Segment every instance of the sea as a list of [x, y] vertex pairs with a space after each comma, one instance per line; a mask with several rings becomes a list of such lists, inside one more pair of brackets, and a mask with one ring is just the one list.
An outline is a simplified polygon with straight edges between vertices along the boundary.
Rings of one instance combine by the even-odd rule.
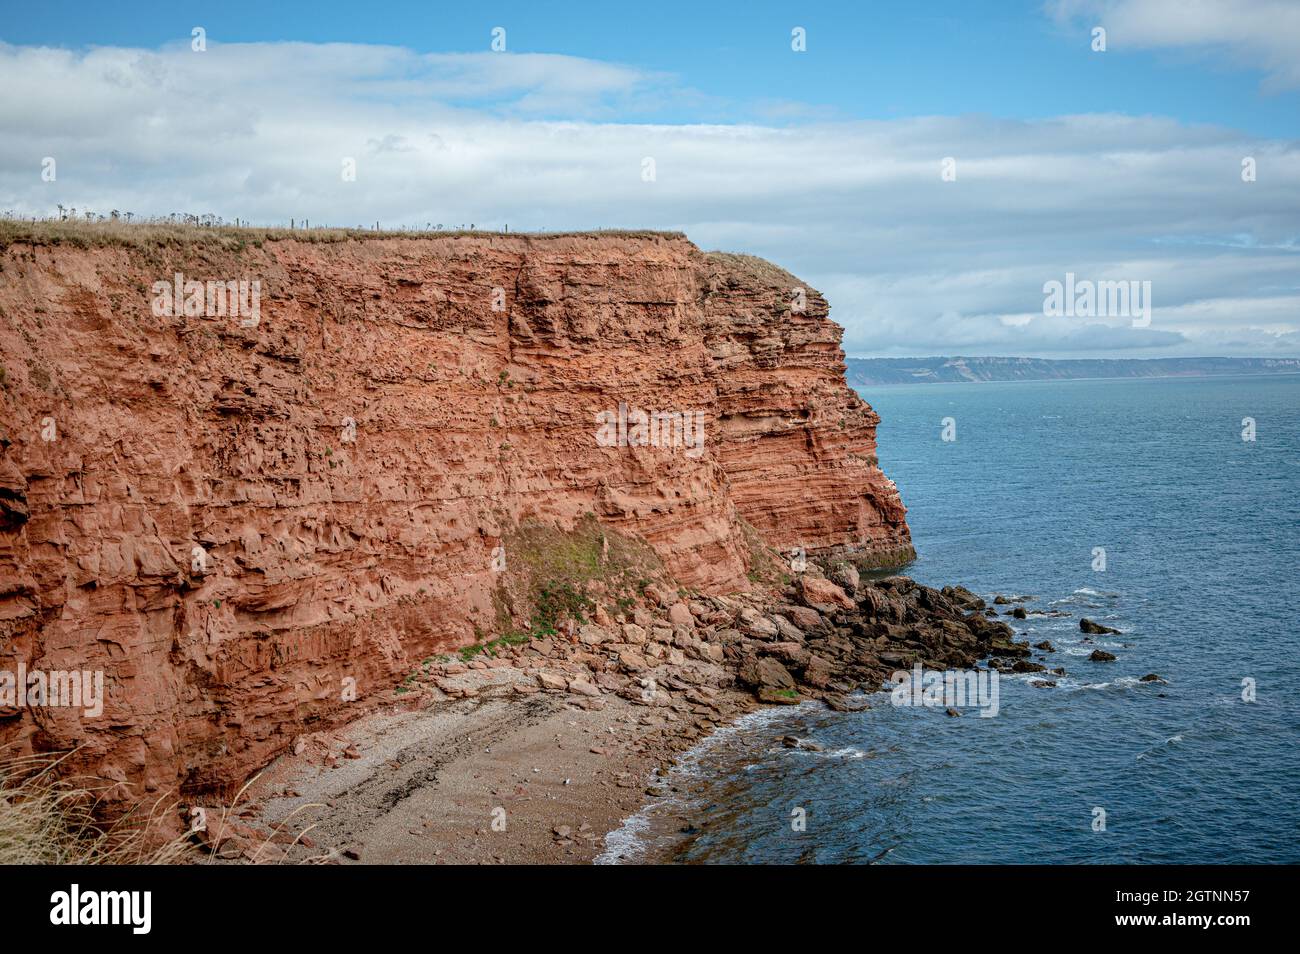
[[[685, 755], [668, 776], [670, 789], [608, 835], [601, 862], [922, 864], [1297, 863], [1300, 852], [1300, 375], [900, 385], [860, 391], [880, 415], [878, 460], [902, 493], [919, 558], [902, 572], [932, 587], [959, 583], [985, 598], [1024, 599], [1026, 620], [1008, 619], [1020, 638], [1055, 646], [1034, 656], [1066, 676], [1003, 675], [997, 715], [893, 704], [887, 691], [869, 694], [861, 712], [833, 712], [818, 703], [766, 708], [709, 737]], [[1121, 631], [1086, 642], [1078, 621], [1083, 616]], [[1115, 654], [1114, 663], [1088, 660], [1096, 647]], [[793, 749], [782, 742], [788, 735], [812, 744]]]

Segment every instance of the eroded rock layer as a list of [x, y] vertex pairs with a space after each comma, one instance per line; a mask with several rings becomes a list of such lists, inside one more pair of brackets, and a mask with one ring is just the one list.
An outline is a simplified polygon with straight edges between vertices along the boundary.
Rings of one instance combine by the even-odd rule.
[[[396, 238], [323, 242], [280, 240], [246, 246], [227, 237], [165, 245], [62, 246], [10, 244], [0, 260], [0, 671], [102, 671], [104, 714], [90, 718], [81, 707], [0, 703], [0, 740], [38, 751], [77, 747], [80, 766], [124, 784], [117, 797], [228, 786], [265, 762], [306, 726], [346, 716], [351, 683], [361, 701], [434, 653], [474, 641], [500, 620], [493, 602], [496, 548], [524, 520], [568, 528], [592, 512], [603, 525], [649, 543], [677, 582], [706, 594], [743, 590], [763, 545], [889, 561], [911, 552], [899, 494], [875, 463], [875, 413], [845, 385], [840, 335], [821, 296], [785, 272], [755, 258], [703, 253], [680, 235]], [[166, 308], [154, 284], [184, 281], [259, 282], [258, 313], [215, 314], [218, 297]], [[598, 431], [621, 407], [663, 413], [660, 446], [633, 446]], [[703, 422], [703, 442], [695, 446], [685, 422]]]

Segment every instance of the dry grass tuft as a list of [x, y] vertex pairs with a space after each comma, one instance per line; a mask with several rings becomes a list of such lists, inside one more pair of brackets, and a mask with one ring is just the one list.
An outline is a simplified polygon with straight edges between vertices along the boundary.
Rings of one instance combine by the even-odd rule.
[[[168, 835], [164, 819], [176, 817], [177, 804], [159, 799], [146, 809], [142, 805], [111, 823], [102, 822], [99, 811], [103, 794], [115, 784], [107, 780], [60, 776], [59, 767], [72, 753], [61, 756], [42, 755], [0, 758], [0, 865], [84, 865], [212, 863], [219, 860], [215, 851], [235, 827], [234, 810], [256, 778], [245, 783], [230, 806], [223, 808], [211, 826], [218, 835], [208, 837], [206, 851], [200, 847], [193, 831]], [[285, 863], [287, 850], [299, 844], [314, 827], [297, 828], [294, 820], [302, 811], [326, 807], [315, 803], [300, 806], [263, 839], [241, 840], [238, 860], [256, 863]], [[303, 863], [327, 863], [335, 859], [333, 851], [310, 855]], [[296, 828], [297, 833], [287, 847], [272, 843]]]
[[80, 864], [168, 864], [186, 861], [193, 850], [184, 837], [163, 837], [162, 820], [170, 807], [156, 801], [144, 815], [144, 806], [107, 825], [96, 817], [104, 792], [115, 784], [101, 779], [59, 777], [57, 768], [66, 757], [42, 755], [0, 758], [0, 865]]

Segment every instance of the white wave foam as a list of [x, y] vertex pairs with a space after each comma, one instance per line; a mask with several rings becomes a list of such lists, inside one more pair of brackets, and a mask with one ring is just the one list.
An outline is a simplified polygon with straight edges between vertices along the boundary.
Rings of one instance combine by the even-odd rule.
[[626, 863], [635, 860], [646, 850], [645, 837], [650, 831], [648, 804], [623, 821], [620, 827], [606, 834], [604, 851], [592, 862], [597, 865]]
[[1105, 591], [1099, 591], [1089, 587], [1081, 587], [1076, 589], [1068, 596], [1049, 601], [1049, 605], [1072, 604], [1089, 608], [1098, 608], [1107, 603], [1112, 603], [1120, 598], [1119, 592]]
[[791, 752], [824, 759], [847, 760], [853, 760], [865, 758], [867, 754], [856, 747], [846, 747], [829, 751], [818, 751], [800, 748], [789, 749]]
[[1132, 676], [1123, 676], [1114, 680], [1097, 683], [1083, 683], [1072, 680], [1062, 680], [1058, 685], [1062, 688], [1070, 690], [1101, 690], [1113, 688], [1118, 689], [1126, 689], [1135, 686], [1143, 685], [1138, 677]]
[[[697, 778], [702, 775], [701, 763], [703, 755], [721, 746], [733, 743], [740, 734], [765, 728], [770, 724], [784, 721], [821, 704], [808, 701], [793, 707], [771, 707], [748, 713], [711, 733], [682, 755], [670, 771], [669, 778], [680, 780]], [[681, 795], [669, 795], [643, 805], [606, 836], [604, 851], [594, 860], [594, 864], [616, 864], [639, 860], [649, 848], [648, 836], [653, 832], [652, 819], [667, 808], [681, 805], [685, 800]]]
[[1142, 752], [1136, 757], [1136, 760], [1142, 760], [1147, 756], [1158, 751], [1163, 748], [1180, 743], [1184, 740], [1182, 734], [1177, 734], [1166, 739], [1163, 743], [1153, 746]]

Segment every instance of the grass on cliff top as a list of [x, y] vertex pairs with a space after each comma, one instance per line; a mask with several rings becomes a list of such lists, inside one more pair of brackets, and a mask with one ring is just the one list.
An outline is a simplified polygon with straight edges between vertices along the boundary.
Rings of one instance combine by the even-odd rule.
[[0, 865], [57, 864], [164, 864], [182, 862], [193, 851], [184, 837], [164, 838], [161, 834], [156, 804], [148, 817], [128, 815], [112, 823], [100, 823], [96, 813], [106, 781], [59, 777], [60, 759], [49, 755], [0, 758]]
[[207, 225], [161, 221], [127, 222], [120, 220], [91, 221], [0, 217], [0, 251], [15, 243], [43, 246], [151, 248], [187, 245], [201, 245], [220, 250], [236, 251], [271, 241], [292, 241], [321, 244], [388, 239], [481, 238], [511, 238], [547, 240], [570, 237], [592, 237], [685, 239], [684, 233], [643, 230], [601, 229], [582, 231], [530, 232], [444, 229], [434, 230], [395, 230], [321, 227], [301, 228]]

